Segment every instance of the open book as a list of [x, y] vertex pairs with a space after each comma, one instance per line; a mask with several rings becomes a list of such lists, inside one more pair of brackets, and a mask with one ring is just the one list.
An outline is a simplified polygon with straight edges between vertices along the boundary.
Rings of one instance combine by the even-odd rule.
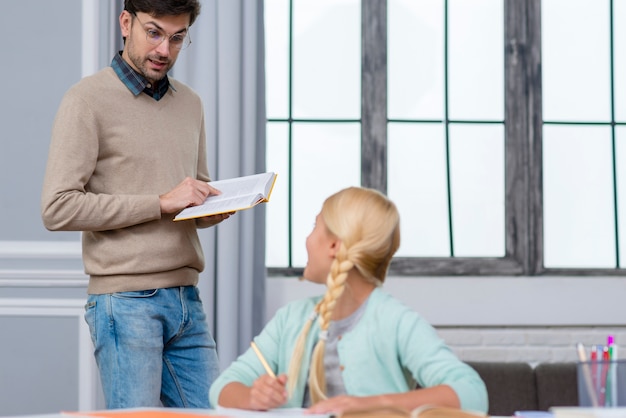
[[210, 185], [221, 191], [221, 195], [212, 195], [208, 197], [203, 204], [186, 208], [176, 215], [174, 221], [184, 220], [225, 213], [233, 212], [250, 208], [269, 200], [277, 175], [273, 172], [258, 174], [223, 180], [215, 181], [210, 182]]
[[336, 416], [339, 418], [488, 418], [487, 414], [476, 412], [470, 412], [455, 408], [429, 405], [424, 405], [411, 411], [398, 407], [386, 407], [362, 409], [348, 410]]

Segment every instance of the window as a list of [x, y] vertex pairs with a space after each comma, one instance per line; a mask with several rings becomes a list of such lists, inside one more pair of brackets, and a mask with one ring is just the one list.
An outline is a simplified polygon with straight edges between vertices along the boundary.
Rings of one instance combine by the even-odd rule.
[[[624, 1], [611, 1], [589, 2], [579, 0], [572, 2], [559, 1], [544, 2], [542, 46], [543, 57], [543, 169], [544, 263], [547, 268], [618, 269], [623, 265], [625, 236], [624, 221], [626, 168], [625, 149], [626, 95], [624, 91], [626, 32], [623, 27], [626, 5]], [[567, 25], [556, 26], [558, 21], [567, 21]]]
[[[267, 260], [270, 275], [299, 275], [307, 259], [303, 244], [324, 198], [347, 185], [361, 185], [385, 191], [398, 205], [402, 221], [402, 245], [391, 267], [391, 275], [507, 275], [620, 273], [619, 188], [620, 145], [626, 137], [620, 122], [614, 67], [626, 64], [626, 53], [619, 56], [617, 43], [626, 41], [626, 31], [614, 22], [625, 1], [596, 2], [559, 0], [542, 5], [540, 1], [460, 0], [419, 1], [415, 0], [266, 0], [267, 123], [268, 169], [282, 174], [283, 187], [277, 187], [268, 211]], [[583, 52], [590, 61], [589, 67], [571, 61]]]

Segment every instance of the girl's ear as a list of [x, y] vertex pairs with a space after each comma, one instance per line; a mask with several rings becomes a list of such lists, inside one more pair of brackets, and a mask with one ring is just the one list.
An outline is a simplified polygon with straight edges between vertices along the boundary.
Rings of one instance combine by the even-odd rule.
[[341, 245], [341, 240], [338, 238], [333, 238], [330, 242], [329, 251], [329, 255], [333, 258], [335, 258], [337, 253], [338, 252]]

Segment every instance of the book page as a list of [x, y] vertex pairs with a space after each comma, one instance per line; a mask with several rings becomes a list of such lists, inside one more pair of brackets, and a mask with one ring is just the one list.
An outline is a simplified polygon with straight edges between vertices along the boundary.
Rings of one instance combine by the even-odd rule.
[[277, 408], [266, 411], [260, 411], [246, 410], [234, 408], [227, 408], [217, 406], [216, 413], [230, 417], [251, 418], [279, 417], [284, 418], [331, 418], [335, 416], [332, 414], [316, 414], [306, 413], [306, 409], [302, 408]]
[[198, 418], [202, 417], [223, 418], [227, 418], [226, 416], [217, 414], [214, 410], [196, 409], [164, 408], [131, 408], [127, 409], [119, 409], [95, 411], [86, 411], [82, 412], [78, 411], [71, 412], [63, 410], [62, 415], [70, 416], [74, 418]]
[[175, 219], [185, 219], [206, 216], [213, 214], [225, 213], [247, 209], [260, 201], [260, 195], [253, 196], [247, 195], [232, 198], [206, 201], [204, 204], [187, 208], [178, 214]]
[[221, 195], [212, 195], [208, 197], [203, 204], [186, 208], [177, 214], [174, 220], [177, 221], [224, 213], [233, 212], [250, 208], [261, 202], [268, 201], [276, 176], [273, 172], [259, 174], [224, 180], [210, 182], [209, 184], [220, 191]]
[[332, 418], [333, 414], [308, 414], [304, 408], [279, 408], [266, 411], [258, 411], [219, 407], [215, 409], [173, 408], [134, 408], [96, 411], [63, 411], [60, 415], [75, 418], [199, 418], [203, 417], [212, 418], [268, 418], [272, 417], [291, 418]]
[[211, 202], [212, 204], [234, 198], [247, 197], [249, 202], [253, 202], [253, 197], [257, 196], [266, 197], [269, 191], [268, 188], [273, 184], [269, 180], [273, 177], [274, 173], [263, 173], [244, 177], [215, 181], [208, 183], [213, 187], [221, 191], [222, 195], [209, 196], [205, 203]]

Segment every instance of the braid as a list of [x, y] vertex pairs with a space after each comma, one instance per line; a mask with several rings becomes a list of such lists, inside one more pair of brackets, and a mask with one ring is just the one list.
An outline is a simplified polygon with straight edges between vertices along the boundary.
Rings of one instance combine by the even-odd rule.
[[300, 334], [296, 342], [288, 370], [288, 376], [287, 385], [288, 395], [290, 398], [298, 384], [301, 367], [303, 354], [306, 346], [306, 340], [311, 327], [319, 312], [321, 300], [315, 307], [312, 313], [306, 321]]
[[[349, 272], [354, 269], [363, 280], [378, 286], [384, 281], [390, 262], [400, 243], [399, 215], [396, 207], [387, 197], [377, 190], [358, 187], [349, 187], [338, 192], [326, 199], [319, 214], [328, 233], [339, 240], [339, 247], [332, 262], [326, 280], [326, 292], [314, 309], [319, 316], [321, 331], [311, 357], [308, 383], [311, 400], [313, 404], [327, 398], [327, 391], [324, 361], [328, 331], [336, 304], [344, 291]], [[298, 386], [307, 339], [315, 317], [311, 317], [305, 324], [297, 340], [289, 367], [288, 376], [288, 388], [290, 397]], [[314, 279], [318, 283], [321, 278], [318, 274]]]
[[310, 369], [309, 384], [309, 388], [313, 405], [321, 400], [326, 399], [326, 384], [324, 364], [324, 359], [327, 334], [334, 308], [338, 299], [344, 291], [344, 286], [349, 272], [355, 264], [348, 260], [348, 251], [342, 242], [337, 254], [331, 265], [331, 269], [327, 279], [327, 290], [323, 298], [320, 303], [320, 322], [321, 334], [313, 352]]

